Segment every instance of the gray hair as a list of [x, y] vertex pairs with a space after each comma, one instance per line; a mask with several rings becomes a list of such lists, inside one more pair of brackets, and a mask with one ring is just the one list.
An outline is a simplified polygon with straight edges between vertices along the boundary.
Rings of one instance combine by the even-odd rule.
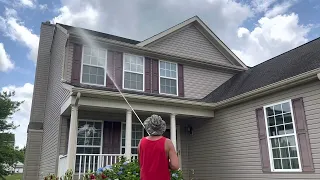
[[161, 116], [155, 115], [153, 115], [149, 117], [144, 121], [144, 125], [146, 130], [149, 134], [151, 136], [161, 136], [166, 130], [166, 122], [163, 120], [162, 120]]

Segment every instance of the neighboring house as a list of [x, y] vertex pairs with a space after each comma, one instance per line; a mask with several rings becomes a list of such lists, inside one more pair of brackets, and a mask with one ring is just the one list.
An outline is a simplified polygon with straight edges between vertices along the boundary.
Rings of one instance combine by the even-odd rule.
[[246, 67], [218, 37], [196, 16], [141, 42], [107, 34], [59, 24], [42, 23], [41, 30], [33, 100], [28, 133], [24, 174], [24, 180], [40, 179], [49, 173], [62, 174], [68, 167], [74, 170], [78, 178], [84, 170], [95, 169], [112, 163], [121, 155], [136, 158], [138, 142], [146, 133], [134, 114], [116, 89], [113, 79], [142, 120], [153, 114], [159, 114], [167, 123], [166, 137], [171, 138], [177, 150], [185, 179], [286, 179], [306, 180], [319, 179], [320, 173], [320, 39], [315, 40], [273, 58], [254, 67]]
[[24, 167], [23, 163], [19, 162], [18, 162], [12, 167], [10, 167], [8, 171], [11, 171], [9, 172], [13, 174], [16, 173], [21, 173], [19, 174], [23, 173], [23, 165]]

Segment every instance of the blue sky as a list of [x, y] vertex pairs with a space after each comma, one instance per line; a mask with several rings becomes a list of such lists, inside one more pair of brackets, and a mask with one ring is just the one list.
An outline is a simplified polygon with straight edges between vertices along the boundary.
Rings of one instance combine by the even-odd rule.
[[0, 0], [0, 90], [14, 90], [18, 93], [14, 99], [26, 101], [19, 112], [13, 116], [14, 123], [22, 125], [15, 132], [19, 138], [15, 141], [17, 145], [24, 146], [26, 139], [26, 132], [29, 119], [33, 88], [38, 44], [41, 22], [49, 21], [53, 24], [57, 22], [91, 29], [138, 40], [143, 40], [180, 22], [195, 15], [199, 16], [247, 65], [252, 66], [307, 42], [320, 36], [320, 2], [316, 0], [229, 0], [175, 0], [151, 1], [147, 0], [131, 1], [120, 0], [116, 1], [94, 0], [81, 1], [77, 0], [56, 0], [52, 1], [42, 0]]

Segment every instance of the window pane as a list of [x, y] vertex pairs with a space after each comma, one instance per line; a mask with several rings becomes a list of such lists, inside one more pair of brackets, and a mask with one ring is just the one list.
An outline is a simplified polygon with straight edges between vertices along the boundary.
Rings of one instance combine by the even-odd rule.
[[100, 66], [104, 66], [105, 63], [105, 59], [99, 58], [98, 59], [98, 65]]
[[137, 154], [137, 148], [132, 148], [131, 151], [132, 154]]
[[84, 147], [77, 147], [77, 153], [82, 154], [84, 154]]
[[287, 148], [281, 148], [281, 157], [284, 158], [289, 157], [289, 149]]
[[288, 159], [282, 159], [283, 169], [291, 169], [290, 164], [290, 160]]
[[295, 147], [290, 147], [289, 149], [290, 153], [290, 157], [297, 157], [297, 151]]
[[97, 57], [98, 57], [98, 49], [92, 48], [91, 51], [91, 55]]
[[82, 77], [82, 82], [87, 83], [89, 83], [89, 75], [87, 74], [83, 74]]
[[99, 51], [99, 57], [102, 58], [106, 58], [106, 51], [101, 49]]
[[131, 64], [131, 71], [132, 71], [136, 72], [137, 70], [137, 65], [135, 64]]
[[86, 138], [84, 142], [84, 145], [92, 145], [93, 140], [91, 139], [93, 138]]
[[97, 80], [96, 75], [90, 75], [89, 79], [90, 77], [89, 82], [89, 83], [96, 84], [97, 82]]
[[94, 138], [93, 141], [93, 145], [100, 145], [101, 143], [101, 139], [99, 138]]
[[167, 77], [171, 77], [170, 74], [170, 70], [166, 70], [165, 75]]
[[290, 105], [288, 102], [283, 104], [282, 105], [283, 113], [286, 113], [291, 112]]
[[88, 64], [90, 64], [90, 56], [84, 55], [83, 59], [83, 63]]
[[104, 69], [102, 68], [97, 68], [97, 75], [102, 76], [104, 76]]
[[98, 76], [97, 79], [97, 84], [104, 85], [104, 77], [102, 76]]
[[298, 158], [295, 158], [291, 159], [292, 170], [293, 169], [299, 169], [299, 167]]
[[162, 85], [160, 87], [160, 92], [163, 93], [165, 92], [165, 87], [166, 86]]
[[94, 147], [92, 149], [92, 153], [95, 154], [100, 154], [100, 148]]
[[171, 72], [171, 76], [172, 78], [176, 78], [176, 72], [172, 71]]
[[278, 148], [276, 149], [271, 150], [273, 151], [273, 158], [280, 158], [280, 150]]
[[269, 130], [269, 135], [271, 136], [275, 136], [276, 134], [276, 127], [270, 127]]
[[165, 63], [161, 61], [160, 63], [160, 67], [161, 69], [165, 69]]
[[130, 81], [128, 80], [124, 80], [124, 88], [130, 88]]
[[171, 64], [171, 70], [176, 71], [176, 64], [172, 63]]
[[295, 146], [296, 144], [295, 145], [295, 140], [294, 136], [289, 136], [287, 137], [289, 146]]
[[292, 122], [292, 118], [290, 112], [289, 114], [285, 114], [284, 117], [284, 122], [287, 123], [291, 123]]
[[279, 145], [278, 138], [275, 138], [271, 139], [272, 148], [273, 147], [279, 147]]
[[126, 70], [130, 70], [130, 63], [125, 62], [124, 69]]
[[285, 126], [286, 134], [290, 134], [294, 132], [293, 128], [293, 124], [288, 124], [286, 125]]
[[122, 139], [122, 146], [125, 146], [125, 139]]
[[288, 146], [287, 142], [287, 138], [285, 137], [280, 137], [279, 139], [280, 143], [280, 147], [287, 147]]
[[282, 169], [281, 160], [279, 159], [275, 159], [274, 162], [274, 168], [277, 169]]
[[269, 117], [268, 118], [268, 125], [270, 126], [274, 126], [275, 124], [275, 120], [273, 116]]
[[84, 47], [84, 54], [91, 55], [91, 48], [87, 47]]
[[137, 89], [139, 90], [143, 90], [143, 83], [141, 82], [137, 82]]
[[84, 145], [85, 138], [78, 138], [77, 141], [77, 145]]
[[137, 67], [137, 72], [142, 73], [143, 73], [143, 66], [139, 65]]
[[97, 61], [98, 63], [98, 61], [96, 57], [91, 57], [91, 65], [98, 65]]
[[122, 150], [122, 152], [120, 153], [125, 154], [125, 148], [122, 148], [121, 152]]
[[165, 70], [164, 69], [160, 69], [160, 76], [165, 76]]
[[173, 87], [171, 89], [171, 94], [175, 94], [176, 96], [177, 92], [177, 88]]
[[281, 104], [277, 104], [279, 105], [275, 105], [274, 108], [275, 115], [280, 114], [282, 114]]
[[283, 119], [282, 115], [277, 115], [279, 116], [275, 116], [277, 126], [278, 125], [283, 124]]
[[277, 131], [278, 135], [282, 135], [285, 134], [284, 127], [284, 125], [279, 125], [281, 126], [277, 126]]
[[266, 109], [268, 116], [270, 116], [274, 115], [273, 108], [274, 107], [267, 107]]

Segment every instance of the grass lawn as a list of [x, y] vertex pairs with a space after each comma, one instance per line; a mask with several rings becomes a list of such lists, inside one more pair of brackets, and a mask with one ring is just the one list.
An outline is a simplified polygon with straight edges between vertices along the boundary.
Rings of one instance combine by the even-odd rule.
[[22, 178], [23, 174], [15, 174], [5, 177], [6, 180], [22, 180]]

